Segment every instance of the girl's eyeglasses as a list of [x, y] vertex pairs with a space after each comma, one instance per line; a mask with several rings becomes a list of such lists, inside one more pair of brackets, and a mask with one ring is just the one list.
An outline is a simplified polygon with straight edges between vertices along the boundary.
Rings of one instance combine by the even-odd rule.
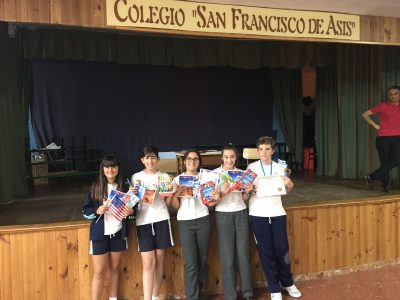
[[194, 158], [188, 157], [187, 156], [186, 161], [188, 161], [199, 162], [199, 158], [197, 157]]

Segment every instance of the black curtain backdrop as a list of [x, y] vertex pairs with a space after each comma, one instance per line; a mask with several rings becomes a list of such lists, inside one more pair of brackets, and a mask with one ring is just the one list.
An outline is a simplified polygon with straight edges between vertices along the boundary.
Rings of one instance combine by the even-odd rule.
[[222, 146], [228, 143], [237, 144], [254, 144], [259, 136], [272, 133], [272, 101], [269, 68], [248, 70], [225, 67], [184, 68], [157, 66], [129, 66], [110, 63], [97, 63], [93, 62], [36, 60], [32, 62], [33, 85], [32, 120], [39, 147], [44, 147], [54, 138], [63, 137], [68, 140], [74, 137], [76, 141], [86, 139], [88, 149], [99, 149], [104, 152], [117, 154], [122, 161], [125, 175], [130, 174], [142, 167], [137, 157], [141, 149], [148, 144], [156, 145], [162, 151], [172, 151], [195, 146]]

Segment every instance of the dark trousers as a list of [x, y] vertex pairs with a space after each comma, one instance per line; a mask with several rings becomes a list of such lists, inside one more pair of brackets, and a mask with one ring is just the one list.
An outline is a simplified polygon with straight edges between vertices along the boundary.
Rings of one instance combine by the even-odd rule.
[[186, 299], [191, 300], [196, 300], [204, 298], [201, 295], [206, 284], [207, 276], [207, 259], [211, 227], [210, 219], [209, 215], [198, 219], [178, 221], [180, 244], [181, 242], [184, 266], [184, 286]]
[[384, 136], [382, 137], [376, 137], [376, 147], [378, 152], [380, 163], [380, 167], [370, 174], [371, 179], [377, 180], [381, 180], [384, 186], [390, 185], [390, 170], [400, 165], [400, 136]]
[[250, 216], [250, 222], [256, 241], [258, 251], [263, 270], [267, 280], [270, 293], [276, 293], [281, 292], [280, 284], [285, 287], [293, 285], [293, 280], [291, 270], [289, 254], [289, 249], [286, 226], [286, 215], [282, 216], [274, 217], [260, 217]]
[[241, 288], [243, 297], [249, 297], [253, 296], [253, 292], [251, 282], [251, 272], [249, 260], [249, 230], [247, 209], [234, 212], [223, 212], [215, 211], [218, 239], [222, 281], [224, 300], [237, 300], [236, 283], [236, 276], [235, 259], [237, 262], [241, 280]]

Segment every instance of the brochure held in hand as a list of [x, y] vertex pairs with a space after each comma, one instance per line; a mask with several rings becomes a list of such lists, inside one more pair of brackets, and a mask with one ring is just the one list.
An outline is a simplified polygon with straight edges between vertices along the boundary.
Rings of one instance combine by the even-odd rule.
[[173, 194], [173, 181], [171, 177], [167, 174], [163, 174], [158, 177], [158, 190], [159, 194], [161, 197], [165, 197], [172, 196]]
[[228, 192], [241, 192], [242, 190], [240, 179], [241, 179], [244, 172], [240, 170], [227, 170], [229, 171], [224, 171], [221, 173], [221, 177], [220, 181], [221, 185], [223, 185], [227, 183], [229, 184], [229, 188]]

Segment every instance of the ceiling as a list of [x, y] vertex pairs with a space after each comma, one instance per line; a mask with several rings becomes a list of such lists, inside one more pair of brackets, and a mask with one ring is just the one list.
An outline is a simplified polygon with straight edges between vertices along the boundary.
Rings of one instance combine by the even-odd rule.
[[301, 1], [297, 0], [197, 0], [200, 2], [237, 5], [252, 6], [275, 8], [319, 11], [345, 13], [359, 15], [382, 16], [400, 18], [400, 0], [335, 0], [331, 1], [321, 0], [305, 0]]

